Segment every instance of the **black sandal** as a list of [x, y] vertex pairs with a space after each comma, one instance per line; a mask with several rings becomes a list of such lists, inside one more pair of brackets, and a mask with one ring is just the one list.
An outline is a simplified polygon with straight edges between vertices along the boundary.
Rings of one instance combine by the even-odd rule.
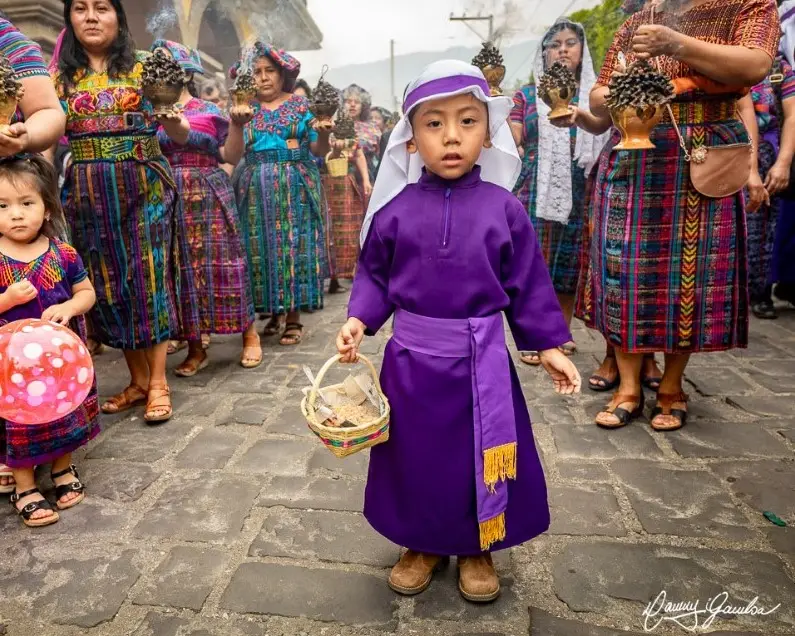
[[[658, 391], [660, 384], [662, 380], [662, 377], [653, 376], [655, 377], [648, 377], [642, 378], [641, 382], [643, 386], [654, 392]], [[643, 358], [646, 360], [650, 359], [655, 362], [655, 358], [654, 354], [645, 354]]]
[[[602, 376], [594, 374], [590, 375], [588, 383], [589, 389], [595, 392], [607, 392], [615, 389], [620, 383], [620, 373], [617, 372], [615, 378], [612, 382]], [[611, 359], [615, 360], [615, 354], [606, 354], [605, 361]], [[595, 381], [601, 384], [594, 384]]]
[[[85, 485], [80, 481], [76, 466], [72, 464], [66, 469], [57, 473], [51, 473], [50, 477], [53, 481], [68, 474], [72, 475], [77, 479], [75, 481], [55, 487], [56, 497], [56, 505], [59, 510], [65, 510], [75, 506], [83, 501], [85, 497]], [[63, 505], [59, 502], [61, 498], [71, 493], [78, 493], [80, 496]]]
[[[656, 431], [667, 432], [677, 430], [683, 427], [687, 421], [687, 411], [682, 409], [672, 409], [673, 403], [680, 402], [687, 404], [689, 400], [689, 396], [683, 392], [671, 394], [658, 393], [656, 406], [652, 409], [650, 422], [652, 428]], [[667, 426], [655, 425], [655, 419], [661, 415], [675, 418], [676, 422], [673, 426]]]
[[301, 343], [303, 335], [303, 326], [301, 323], [293, 322], [287, 322], [282, 335], [279, 344], [283, 346], [293, 346]]
[[765, 320], [772, 320], [778, 318], [778, 314], [772, 301], [773, 300], [765, 300], [752, 304], [752, 312], [758, 319]]
[[[24, 524], [29, 527], [42, 527], [54, 524], [60, 519], [59, 515], [53, 508], [49, 501], [44, 498], [41, 500], [28, 503], [22, 509], [18, 509], [16, 505], [21, 499], [34, 494], [42, 495], [38, 488], [34, 488], [20, 493], [15, 493], [11, 495], [10, 502], [15, 511], [22, 519]], [[54, 513], [47, 517], [36, 519], [31, 519], [32, 515], [40, 510], [48, 510]]]
[[[607, 429], [615, 429], [623, 427], [627, 425], [633, 420], [642, 417], [645, 405], [645, 396], [641, 389], [640, 396], [634, 395], [615, 393], [611, 402], [615, 403], [617, 406], [611, 410], [609, 404], [603, 412], [612, 415], [619, 421], [615, 423], [603, 423], [595, 420], [597, 426]], [[619, 407], [618, 404], [637, 403], [637, 407], [631, 411]]]

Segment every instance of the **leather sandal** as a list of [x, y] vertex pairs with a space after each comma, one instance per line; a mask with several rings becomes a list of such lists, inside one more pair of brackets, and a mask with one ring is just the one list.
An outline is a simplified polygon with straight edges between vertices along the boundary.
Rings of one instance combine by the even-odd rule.
[[275, 335], [280, 332], [281, 326], [281, 321], [280, 316], [272, 315], [268, 321], [263, 329], [262, 335], [265, 337], [269, 337]]
[[[56, 498], [56, 505], [59, 510], [65, 510], [74, 507], [83, 501], [85, 497], [85, 485], [80, 481], [76, 466], [72, 463], [68, 468], [57, 473], [51, 473], [50, 477], [55, 484], [55, 479], [71, 474], [76, 480], [66, 484], [55, 486]], [[71, 493], [78, 493], [79, 496], [65, 504], [60, 503], [61, 498]]]
[[101, 407], [101, 411], [106, 414], [118, 414], [145, 403], [147, 398], [147, 392], [141, 387], [135, 384], [131, 384], [120, 393], [108, 399]]
[[169, 340], [167, 350], [167, 355], [172, 355], [188, 347], [188, 343], [185, 341]]
[[301, 323], [293, 322], [287, 322], [285, 328], [280, 340], [279, 344], [283, 346], [293, 346], [301, 343], [303, 335], [303, 326]]
[[[20, 510], [16, 505], [21, 499], [34, 494], [42, 495], [39, 489], [35, 487], [22, 493], [15, 493], [11, 495], [10, 502], [15, 511], [22, 519], [24, 524], [29, 527], [42, 527], [54, 524], [60, 519], [59, 515], [53, 508], [50, 502], [46, 500], [43, 495], [41, 500], [31, 502], [27, 504]], [[53, 514], [44, 518], [32, 519], [32, 515], [39, 510], [48, 510], [53, 512]]]
[[[642, 416], [645, 404], [645, 397], [642, 391], [639, 395], [623, 394], [615, 393], [611, 401], [615, 406], [608, 405], [605, 410], [596, 415], [595, 423], [602, 428], [611, 429], [616, 429], [628, 425], [632, 420]], [[618, 422], [611, 422], [599, 421], [600, 416], [607, 415], [617, 418]], [[631, 411], [619, 407], [622, 404], [636, 404], [637, 406]]]
[[[150, 387], [146, 409], [144, 418], [147, 423], [156, 424], [164, 422], [170, 419], [173, 413], [170, 397], [170, 388], [166, 386], [164, 387]], [[152, 414], [163, 410], [163, 415], [154, 415]]]
[[525, 364], [532, 366], [537, 366], [541, 365], [541, 360], [540, 355], [538, 351], [528, 351], [520, 354], [520, 360]]
[[[243, 336], [243, 349], [241, 354], [240, 365], [246, 369], [253, 369], [259, 367], [263, 361], [263, 353], [259, 337], [256, 333], [253, 337], [249, 337]], [[250, 352], [256, 350], [256, 356], [251, 356]]]
[[[682, 428], [686, 423], [688, 414], [686, 410], [672, 408], [673, 404], [678, 402], [688, 404], [689, 396], [683, 392], [670, 394], [658, 393], [656, 406], [652, 409], [651, 418], [651, 427], [657, 431], [673, 431]], [[661, 416], [674, 419], [674, 424], [661, 424]]]
[[174, 370], [175, 375], [186, 378], [195, 376], [198, 372], [206, 368], [209, 364], [209, 358], [206, 352], [200, 360], [195, 357], [189, 357]]
[[[13, 472], [9, 467], [4, 464], [0, 464], [0, 478], [14, 479]], [[16, 483], [12, 483], [7, 485], [0, 485], [0, 494], [10, 494], [14, 492], [16, 488]]]
[[[589, 389], [595, 392], [605, 392], [614, 390], [620, 383], [620, 373], [617, 371], [615, 379], [611, 381], [604, 377], [595, 373], [590, 376], [588, 381]], [[615, 360], [615, 353], [611, 354], [606, 354], [603, 364], [609, 359]]]
[[577, 348], [576, 344], [572, 343], [568, 343], [559, 346], [558, 349], [560, 351], [565, 355], [569, 357], [573, 355], [577, 352]]
[[[642, 377], [641, 382], [644, 387], [649, 389], [650, 391], [657, 392], [659, 388], [662, 378], [661, 376], [645, 376], [647, 377]], [[644, 364], [649, 360], [655, 361], [655, 357], [654, 354], [644, 354]]]
[[444, 568], [449, 562], [449, 557], [446, 557], [407, 550], [401, 557], [397, 564], [392, 568], [388, 581], [389, 588], [400, 594], [409, 596], [418, 594], [426, 590], [429, 586], [435, 573]]

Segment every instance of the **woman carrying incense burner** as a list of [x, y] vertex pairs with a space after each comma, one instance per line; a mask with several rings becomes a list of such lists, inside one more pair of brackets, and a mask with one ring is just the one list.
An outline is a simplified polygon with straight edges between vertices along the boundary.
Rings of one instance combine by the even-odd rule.
[[745, 204], [742, 190], [723, 197], [709, 197], [695, 188], [689, 165], [681, 148], [679, 134], [690, 144], [713, 146], [748, 143], [748, 134], [737, 113], [737, 101], [767, 75], [776, 52], [779, 29], [775, 3], [768, 0], [669, 0], [658, 7], [647, 6], [629, 18], [617, 32], [591, 96], [591, 110], [599, 126], [578, 116], [576, 124], [606, 131], [612, 125], [606, 103], [612, 74], [625, 72], [621, 61], [651, 60], [673, 82], [676, 95], [672, 107], [675, 126], [667, 114], [651, 135], [655, 148], [644, 152], [613, 150], [620, 137], [616, 129], [599, 160], [591, 208], [593, 233], [585, 284], [585, 317], [615, 348], [620, 376], [619, 390], [595, 421], [605, 428], [622, 427], [643, 413], [644, 401], [640, 379], [644, 353], [665, 353], [665, 368], [651, 420], [653, 429], [667, 431], [679, 428], [686, 422], [688, 397], [683, 391], [683, 375], [691, 354], [748, 346], [748, 285]]

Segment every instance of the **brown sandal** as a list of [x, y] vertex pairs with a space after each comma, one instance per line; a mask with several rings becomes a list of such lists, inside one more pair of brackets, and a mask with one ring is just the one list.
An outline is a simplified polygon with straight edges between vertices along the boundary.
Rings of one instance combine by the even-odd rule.
[[284, 331], [280, 340], [280, 345], [285, 346], [293, 346], [301, 343], [303, 334], [303, 326], [301, 323], [293, 322], [288, 322], [285, 326]]
[[[154, 424], [165, 422], [170, 419], [173, 413], [170, 396], [170, 388], [167, 386], [163, 387], [150, 387], [144, 418], [147, 423]], [[162, 411], [163, 415], [154, 415], [152, 414]]]
[[[595, 423], [602, 428], [611, 429], [615, 429], [623, 427], [630, 423], [632, 420], [642, 416], [645, 404], [645, 398], [642, 390], [640, 395], [636, 395], [615, 393], [609, 405], [595, 417]], [[610, 423], [599, 418], [604, 415], [613, 416], [619, 421]], [[621, 404], [628, 404], [637, 405], [630, 411], [620, 407]]]
[[170, 340], [168, 342], [167, 355], [172, 355], [188, 347], [187, 341]]
[[141, 387], [135, 384], [131, 384], [120, 393], [108, 399], [101, 407], [101, 411], [106, 414], [117, 414], [131, 409], [146, 402], [147, 396], [147, 392]]
[[266, 324], [263, 330], [262, 335], [265, 337], [269, 337], [275, 335], [280, 332], [281, 324], [281, 320], [279, 316], [273, 315]]
[[186, 378], [195, 376], [200, 371], [206, 368], [209, 364], [209, 357], [205, 352], [201, 359], [194, 357], [189, 357], [175, 369], [174, 374], [180, 377]]
[[[687, 410], [672, 408], [674, 403], [682, 403], [687, 404], [689, 399], [688, 395], [681, 391], [678, 393], [669, 394], [661, 393], [657, 393], [657, 402], [651, 414], [651, 425], [654, 430], [667, 432], [677, 430], [681, 428], [686, 424], [687, 418]], [[660, 424], [661, 418], [674, 418], [674, 423], [670, 425], [666, 424]]]
[[[263, 353], [261, 343], [258, 335], [255, 334], [253, 337], [243, 337], [243, 349], [241, 354], [240, 365], [246, 369], [253, 369], [259, 367], [263, 361]], [[251, 350], [256, 350], [257, 356], [253, 358], [250, 354]]]

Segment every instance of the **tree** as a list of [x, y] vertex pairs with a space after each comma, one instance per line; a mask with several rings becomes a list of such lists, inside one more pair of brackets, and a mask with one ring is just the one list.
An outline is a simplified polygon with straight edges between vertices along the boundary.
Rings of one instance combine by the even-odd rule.
[[600, 4], [590, 9], [577, 11], [571, 14], [570, 18], [574, 21], [582, 24], [585, 30], [590, 51], [593, 58], [594, 66], [597, 72], [601, 67], [608, 49], [613, 40], [615, 33], [627, 18], [621, 8], [622, 0], [605, 0]]

